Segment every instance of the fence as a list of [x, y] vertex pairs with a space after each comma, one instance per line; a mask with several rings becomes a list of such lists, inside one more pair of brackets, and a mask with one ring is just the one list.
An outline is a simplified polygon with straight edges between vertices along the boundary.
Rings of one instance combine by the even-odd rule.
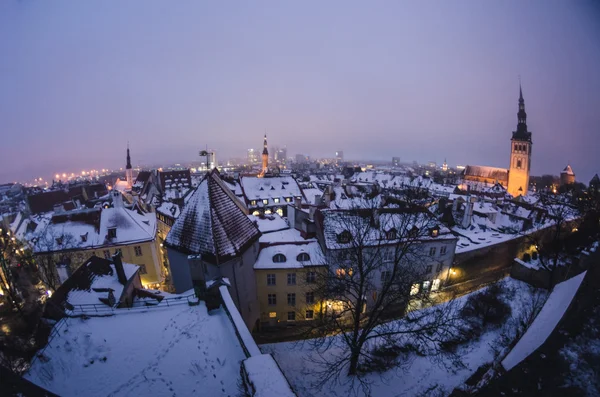
[[164, 298], [161, 300], [150, 301], [146, 300], [133, 302], [131, 305], [123, 307], [109, 306], [105, 304], [90, 304], [72, 305], [72, 309], [65, 310], [65, 314], [69, 317], [77, 317], [82, 315], [95, 316], [103, 316], [126, 312], [137, 311], [137, 312], [159, 307], [169, 307], [184, 304], [193, 305], [198, 302], [198, 298], [196, 294], [192, 294], [170, 298]]

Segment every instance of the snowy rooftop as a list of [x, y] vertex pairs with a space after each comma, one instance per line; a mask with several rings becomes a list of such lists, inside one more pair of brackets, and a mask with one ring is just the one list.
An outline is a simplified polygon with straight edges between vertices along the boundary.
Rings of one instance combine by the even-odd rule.
[[287, 380], [283, 375], [278, 365], [270, 354], [263, 354], [247, 358], [243, 363], [244, 367], [248, 376], [250, 382], [256, 391], [255, 397], [295, 397], [296, 395], [292, 390]]
[[212, 396], [239, 395], [240, 364], [246, 357], [239, 343], [232, 325], [223, 309], [212, 311], [209, 315], [203, 302], [198, 306], [189, 307], [186, 303], [169, 307], [155, 308], [142, 312], [127, 312], [109, 317], [77, 318], [69, 319], [43, 353], [49, 360], [36, 360], [25, 377], [29, 380], [61, 396], [114, 396], [193, 395]]
[[261, 233], [267, 233], [285, 229], [288, 229], [289, 227], [288, 223], [280, 216], [276, 213], [273, 214], [261, 216], [248, 215], [249, 219], [256, 224]]
[[268, 244], [281, 243], [299, 242], [316, 241], [316, 239], [306, 239], [301, 235], [300, 231], [296, 229], [290, 228], [278, 231], [264, 234], [260, 237], [259, 242]]
[[[114, 296], [118, 302], [123, 292], [124, 285], [119, 282], [115, 268], [111, 263], [110, 268], [110, 273], [106, 274], [92, 274], [91, 277], [89, 289], [72, 289], [68, 292], [67, 299], [68, 303], [72, 305], [77, 305], [98, 304], [103, 303], [99, 300], [102, 298], [107, 298], [107, 292], [98, 291], [98, 290], [109, 289], [113, 290]], [[125, 274], [127, 280], [134, 276], [139, 267], [139, 266], [127, 263], [123, 263]], [[89, 265], [89, 261], [88, 263], [83, 266]]]
[[214, 170], [208, 173], [193, 193], [166, 238], [167, 245], [190, 254], [207, 254], [219, 256], [233, 256], [260, 237], [260, 232], [256, 226], [245, 214], [240, 203], [226, 185], [221, 181], [218, 171]]
[[241, 177], [240, 182], [243, 194], [248, 201], [257, 200], [269, 200], [268, 205], [276, 204], [273, 199], [279, 199], [279, 203], [286, 203], [285, 198], [292, 199], [296, 197], [304, 197], [298, 184], [294, 178], [290, 176], [281, 176], [279, 177], [270, 177], [266, 178], [252, 177]]
[[166, 215], [174, 219], [178, 218], [181, 212], [179, 205], [171, 202], [166, 201], [156, 208], [156, 212]]
[[[269, 246], [261, 250], [257, 259], [254, 265], [254, 269], [283, 269], [302, 268], [306, 266], [319, 266], [325, 264], [325, 258], [320, 246], [317, 242], [312, 241], [307, 243], [294, 243]], [[279, 254], [285, 255], [285, 262], [274, 262], [274, 257]], [[307, 254], [309, 258], [302, 258], [301, 254]]]

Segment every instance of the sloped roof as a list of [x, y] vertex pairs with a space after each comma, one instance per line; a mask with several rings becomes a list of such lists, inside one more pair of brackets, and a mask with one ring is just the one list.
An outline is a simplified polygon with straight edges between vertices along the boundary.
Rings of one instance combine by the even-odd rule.
[[508, 170], [503, 168], [492, 167], [486, 166], [468, 165], [464, 171], [464, 176], [480, 177], [494, 179], [500, 181], [508, 181]]
[[563, 170], [561, 173], [561, 174], [574, 175], [575, 175], [569, 163]]
[[241, 205], [221, 179], [218, 171], [214, 170], [205, 176], [193, 193], [167, 236], [165, 243], [170, 247], [189, 254], [206, 254], [218, 257], [234, 256], [260, 237], [260, 232], [256, 226], [247, 216], [242, 209]]

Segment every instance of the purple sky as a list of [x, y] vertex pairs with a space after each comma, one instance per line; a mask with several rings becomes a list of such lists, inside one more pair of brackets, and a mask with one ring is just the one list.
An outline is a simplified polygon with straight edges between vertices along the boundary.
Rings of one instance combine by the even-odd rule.
[[287, 145], [289, 155], [333, 156], [334, 150], [343, 150], [347, 159], [401, 159], [469, 164], [508, 167], [509, 139], [517, 124], [518, 75], [522, 80], [529, 127], [533, 134], [532, 174], [559, 173], [569, 159], [579, 179], [587, 182], [600, 168], [600, 2], [539, 1], [317, 2], [256, 2], [150, 1], [74, 1], [8, 0], [0, 2], [0, 129], [1, 133], [0, 182], [82, 169], [124, 166], [126, 142], [131, 141], [133, 165], [197, 159], [197, 151], [207, 145], [217, 150], [219, 158], [245, 155], [246, 148], [259, 147], [265, 129], [272, 145]]

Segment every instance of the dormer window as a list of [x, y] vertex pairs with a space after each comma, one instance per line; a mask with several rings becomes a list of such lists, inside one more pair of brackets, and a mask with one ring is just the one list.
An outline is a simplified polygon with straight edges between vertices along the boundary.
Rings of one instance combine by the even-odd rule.
[[388, 240], [392, 240], [397, 238], [397, 230], [394, 228], [393, 228], [386, 232], [386, 239]]
[[290, 201], [291, 203], [291, 198], [290, 197], [286, 197], [285, 200], [285, 201], [289, 203]]
[[337, 235], [337, 239], [338, 243], [340, 243], [345, 244], [350, 242], [352, 238], [352, 237], [351, 233], [347, 230], [345, 230], [343, 231]]
[[270, 190], [275, 190], [274, 186], [271, 186]]
[[108, 228], [108, 237], [109, 239], [113, 239], [117, 237], [117, 228], [115, 227], [110, 227], [112, 228]]
[[86, 233], [80, 236], [81, 237], [81, 241], [84, 242], [86, 242], [88, 237], [88, 233]]
[[280, 202], [280, 198], [274, 198], [273, 201], [274, 199], [274, 203], [279, 203]]
[[286, 260], [286, 256], [280, 253], [273, 256], [273, 262], [276, 263], [285, 263], [287, 259]]
[[57, 245], [62, 245], [63, 243], [63, 238], [62, 236], [57, 238], [56, 237], [56, 241]]
[[300, 253], [297, 257], [297, 261], [300, 262], [305, 262], [310, 261], [310, 257], [309, 254], [305, 253]]
[[413, 226], [413, 228], [408, 232], [409, 237], [413, 237], [413, 238], [418, 236], [419, 232], [419, 228], [415, 226]]
[[268, 203], [268, 199], [263, 199], [262, 201], [264, 205], [267, 205]]
[[252, 200], [251, 203], [252, 206], [255, 206], [256, 204], [256, 200]]
[[431, 237], [438, 237], [439, 233], [439, 227], [436, 227], [431, 230]]

